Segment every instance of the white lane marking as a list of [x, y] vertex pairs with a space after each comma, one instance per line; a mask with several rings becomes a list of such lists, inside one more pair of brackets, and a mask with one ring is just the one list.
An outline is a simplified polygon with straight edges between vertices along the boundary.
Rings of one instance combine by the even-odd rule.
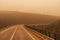
[[13, 39], [15, 32], [16, 34], [17, 26], [16, 28], [10, 39], [11, 40]]
[[12, 28], [12, 27], [9, 28], [1, 32], [0, 33], [3, 33]]
[[37, 40], [26, 30], [23, 26], [24, 31], [34, 40]]
[[54, 40], [54, 39], [47, 36], [40, 33], [41, 35], [48, 38], [49, 39]]
[[[36, 30], [35, 32], [41, 35], [40, 37], [44, 40], [50, 39], [48, 40], [55, 40], [51, 38], [38, 32]], [[44, 38], [45, 37], [47, 38]]]

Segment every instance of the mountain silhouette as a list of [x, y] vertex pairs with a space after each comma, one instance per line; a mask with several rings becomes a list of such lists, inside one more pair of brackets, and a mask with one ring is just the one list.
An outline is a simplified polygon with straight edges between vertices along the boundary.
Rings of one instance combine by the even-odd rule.
[[55, 21], [60, 19], [60, 17], [48, 15], [44, 15], [31, 13], [25, 13], [13, 11], [0, 11], [0, 24], [49, 24]]

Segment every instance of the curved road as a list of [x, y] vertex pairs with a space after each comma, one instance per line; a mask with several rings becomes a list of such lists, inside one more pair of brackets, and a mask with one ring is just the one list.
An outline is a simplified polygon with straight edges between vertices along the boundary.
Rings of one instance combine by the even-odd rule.
[[[0, 33], [0, 40], [49, 40], [45, 38], [46, 39], [42, 38], [42, 36], [35, 33], [34, 31], [27, 29], [22, 25], [14, 25], [16, 26], [12, 26], [5, 30], [1, 32]], [[29, 30], [29, 31], [28, 32], [28, 30]], [[40, 37], [39, 38], [39, 36], [40, 36]]]
[[15, 25], [17, 26], [13, 26], [1, 32], [0, 33], [0, 40], [33, 40], [25, 31], [23, 26], [21, 25]]

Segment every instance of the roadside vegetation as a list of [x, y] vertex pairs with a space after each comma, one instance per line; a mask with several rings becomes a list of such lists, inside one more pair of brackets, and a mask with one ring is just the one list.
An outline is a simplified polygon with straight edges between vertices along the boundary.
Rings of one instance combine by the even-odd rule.
[[58, 20], [48, 25], [44, 25], [43, 23], [43, 25], [39, 24], [26, 24], [25, 26], [38, 32], [42, 34], [52, 38], [56, 40], [60, 40], [60, 20]]

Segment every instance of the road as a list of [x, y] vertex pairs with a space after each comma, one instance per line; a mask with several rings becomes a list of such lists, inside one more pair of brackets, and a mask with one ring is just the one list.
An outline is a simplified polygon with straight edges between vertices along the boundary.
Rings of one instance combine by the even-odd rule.
[[0, 33], [0, 40], [33, 40], [27, 33], [29, 32], [25, 32], [24, 27], [21, 25], [15, 25], [17, 26], [13, 26], [1, 32]]
[[45, 38], [46, 39], [42, 38], [42, 36], [38, 37], [40, 36], [38, 35], [31, 30], [27, 31], [29, 30], [27, 29], [22, 25], [14, 25], [16, 26], [12, 26], [5, 30], [1, 32], [0, 33], [0, 40], [46, 40], [44, 39], [49, 40]]
[[22, 26], [24, 25], [14, 25], [16, 26], [11, 26], [11, 27], [1, 32], [0, 33], [0, 40], [36, 40], [27, 30]]

